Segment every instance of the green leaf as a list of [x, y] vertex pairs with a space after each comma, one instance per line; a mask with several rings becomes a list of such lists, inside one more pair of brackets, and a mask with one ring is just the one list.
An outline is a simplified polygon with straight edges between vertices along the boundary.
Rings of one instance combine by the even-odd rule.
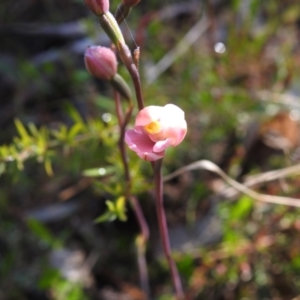
[[82, 123], [77, 123], [71, 127], [69, 131], [68, 136], [69, 141], [72, 141], [75, 137], [77, 135], [81, 132], [83, 128]]
[[95, 223], [99, 223], [106, 222], [106, 221], [110, 222], [114, 221], [117, 217], [116, 214], [113, 213], [109, 211], [106, 211], [106, 212], [94, 220]]
[[127, 219], [127, 217], [125, 213], [126, 209], [125, 202], [126, 204], [126, 200], [124, 196], [120, 196], [115, 202], [108, 200], [105, 202], [108, 210], [103, 214], [96, 219], [95, 221], [96, 223], [108, 221], [113, 221], [118, 218], [121, 221], [126, 221]]
[[233, 220], [239, 220], [245, 218], [251, 211], [253, 207], [253, 201], [249, 196], [243, 195], [231, 209], [230, 212], [230, 219]]
[[126, 200], [124, 196], [121, 196], [116, 200], [115, 209], [116, 212], [120, 221], [127, 221], [126, 210]]
[[65, 141], [67, 138], [68, 129], [67, 126], [63, 125], [62, 124], [58, 130], [54, 130], [51, 132], [54, 137], [60, 141]]
[[177, 265], [179, 272], [187, 278], [189, 278], [192, 274], [194, 270], [194, 259], [191, 255], [187, 254], [186, 253], [179, 261], [178, 259]]
[[118, 191], [116, 191], [115, 187], [113, 185], [109, 185], [106, 183], [98, 181], [95, 181], [94, 184], [96, 187], [102, 191], [106, 191], [105, 192], [110, 194], [113, 195], [117, 196], [118, 195]]
[[28, 133], [26, 129], [22, 123], [19, 119], [15, 119], [15, 125], [18, 132], [21, 138], [22, 142], [26, 145], [31, 141], [31, 138]]
[[5, 157], [9, 156], [10, 152], [9, 154], [9, 148], [5, 145], [4, 145], [0, 147], [0, 154], [2, 158], [7, 158]]
[[117, 212], [114, 202], [113, 202], [109, 200], [108, 200], [104, 203], [106, 203], [107, 207], [110, 212], [115, 213]]
[[45, 170], [48, 176], [53, 176], [53, 172], [51, 159], [48, 157], [47, 157], [44, 162], [44, 164]]
[[39, 136], [39, 132], [35, 124], [31, 122], [28, 124], [28, 126], [29, 130], [32, 136], [37, 137]]
[[47, 269], [43, 271], [42, 276], [39, 280], [38, 283], [39, 288], [42, 289], [47, 289], [51, 287], [53, 283], [60, 279], [61, 277], [59, 270], [50, 268], [52, 269]]
[[66, 104], [65, 107], [66, 110], [72, 119], [75, 123], [79, 123], [84, 124], [83, 120], [79, 113], [78, 112], [72, 105], [68, 104]]
[[35, 219], [31, 218], [27, 220], [27, 224], [28, 226], [35, 235], [45, 242], [50, 246], [54, 248], [61, 246], [61, 242], [40, 222]]

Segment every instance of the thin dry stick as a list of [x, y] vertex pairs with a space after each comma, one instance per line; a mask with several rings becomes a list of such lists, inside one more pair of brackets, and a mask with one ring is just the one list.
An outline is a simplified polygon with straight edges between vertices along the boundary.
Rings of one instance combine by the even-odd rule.
[[300, 163], [296, 165], [280, 169], [262, 173], [255, 175], [254, 175], [247, 177], [246, 181], [244, 184], [247, 186], [252, 186], [259, 183], [264, 182], [270, 181], [290, 176], [300, 174]]
[[238, 182], [231, 178], [227, 175], [215, 164], [210, 161], [206, 160], [201, 160], [196, 162], [195, 162], [177, 170], [164, 178], [164, 181], [167, 181], [185, 172], [200, 169], [205, 169], [217, 174], [225, 181], [234, 188], [242, 193], [243, 193], [256, 200], [263, 202], [292, 206], [296, 207], [300, 207], [300, 199], [291, 198], [287, 197], [275, 196], [257, 193], [257, 192]]
[[[276, 170], [271, 171], [258, 174], [247, 177], [245, 182], [243, 182], [243, 185], [250, 187], [260, 184], [264, 182], [272, 181], [278, 179], [284, 178], [290, 176], [300, 174], [300, 164], [293, 166]], [[231, 198], [236, 196], [236, 195], [240, 192], [235, 189], [231, 187], [227, 187], [222, 191], [222, 195], [226, 197], [230, 197]]]

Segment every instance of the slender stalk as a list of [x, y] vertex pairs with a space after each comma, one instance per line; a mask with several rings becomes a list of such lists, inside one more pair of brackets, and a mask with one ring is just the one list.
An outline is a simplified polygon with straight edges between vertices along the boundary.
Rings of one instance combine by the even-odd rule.
[[121, 128], [123, 123], [123, 111], [122, 111], [120, 95], [115, 89], [113, 92], [114, 93], [115, 105], [116, 113], [119, 126], [119, 128]]
[[130, 49], [128, 47], [125, 43], [119, 43], [117, 47], [120, 57], [128, 71], [129, 72], [133, 82], [139, 110], [143, 109], [144, 107], [144, 102], [143, 98], [141, 85], [139, 72], [138, 69], [133, 60]]
[[140, 228], [140, 234], [137, 239], [137, 256], [140, 278], [141, 287], [148, 296], [150, 292], [148, 271], [146, 259], [145, 254], [145, 246], [149, 238], [149, 229], [142, 210], [140, 206], [139, 202], [131, 193], [131, 178], [127, 158], [124, 140], [127, 125], [130, 119], [133, 107], [134, 106], [130, 105], [126, 112], [124, 118], [122, 109], [120, 95], [118, 92], [114, 91], [114, 95], [116, 110], [120, 131], [120, 137], [118, 143], [121, 155], [124, 171], [126, 183], [126, 196], [129, 200], [135, 214], [138, 223]]
[[121, 155], [121, 157], [125, 174], [125, 178], [127, 183], [126, 192], [127, 195], [130, 191], [130, 186], [128, 186], [128, 183], [130, 183], [130, 174], [127, 159], [124, 141], [125, 131], [126, 131], [126, 127], [131, 116], [132, 110], [133, 108], [131, 104], [125, 114], [125, 117], [123, 117], [123, 113], [121, 103], [120, 95], [118, 92], [114, 91], [114, 95], [116, 112], [119, 126], [120, 130], [120, 135], [118, 143]]
[[163, 202], [163, 186], [162, 167], [162, 163], [163, 159], [154, 162], [154, 175], [155, 187], [156, 205], [157, 215], [160, 233], [163, 249], [166, 258], [169, 265], [172, 280], [176, 295], [177, 299], [180, 300], [184, 299], [184, 295], [183, 293], [181, 281], [176, 265], [172, 257], [171, 249], [170, 244], [167, 224], [165, 212]]
[[135, 90], [138, 106], [139, 110], [142, 110], [144, 107], [144, 103], [141, 86], [139, 72], [137, 66], [133, 63], [131, 63], [128, 69], [129, 72], [132, 78]]
[[137, 247], [138, 264], [140, 277], [140, 283], [143, 290], [148, 296], [150, 295], [149, 278], [148, 274], [148, 270], [146, 258], [146, 245], [149, 238], [149, 229], [143, 214], [142, 210], [138, 201], [135, 196], [130, 196], [130, 198], [129, 199], [135, 213], [137, 221], [138, 221], [140, 229], [141, 232], [136, 241]]

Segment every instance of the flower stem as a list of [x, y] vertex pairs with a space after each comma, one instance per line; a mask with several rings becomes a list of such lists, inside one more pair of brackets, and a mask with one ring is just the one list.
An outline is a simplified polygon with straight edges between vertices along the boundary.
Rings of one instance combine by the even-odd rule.
[[149, 296], [150, 290], [149, 285], [149, 281], [147, 265], [145, 254], [145, 250], [147, 242], [149, 238], [149, 229], [145, 218], [139, 202], [136, 197], [131, 194], [131, 178], [127, 158], [124, 140], [125, 133], [127, 125], [130, 119], [133, 107], [131, 103], [124, 116], [124, 118], [122, 109], [120, 95], [118, 92], [114, 91], [114, 96], [117, 116], [120, 130], [120, 134], [119, 143], [118, 143], [124, 170], [126, 183], [126, 196], [130, 203], [135, 214], [138, 223], [140, 228], [140, 234], [137, 239], [137, 256], [140, 278], [140, 283], [143, 290], [145, 294]]
[[132, 78], [135, 89], [138, 106], [139, 110], [141, 110], [144, 108], [144, 104], [142, 92], [140, 80], [140, 77], [137, 66], [133, 63], [132, 63], [128, 69], [130, 74]]
[[131, 53], [131, 52], [128, 47], [125, 43], [120, 43], [122, 44], [118, 44], [118, 49], [120, 57], [128, 71], [129, 72], [133, 82], [137, 100], [137, 102], [139, 110], [142, 110], [144, 107], [144, 102], [143, 98], [139, 71], [133, 60]]
[[180, 300], [184, 299], [184, 295], [183, 293], [181, 281], [176, 265], [172, 257], [170, 244], [167, 224], [165, 212], [163, 202], [163, 188], [162, 167], [162, 163], [163, 159], [154, 162], [154, 173], [155, 187], [156, 205], [157, 215], [160, 233], [163, 249], [166, 258], [169, 265], [172, 280], [176, 295], [177, 299]]
[[149, 280], [147, 263], [146, 258], [145, 251], [146, 253], [146, 245], [149, 238], [149, 229], [140, 205], [138, 201], [135, 196], [130, 196], [129, 200], [136, 216], [136, 218], [139, 224], [141, 234], [137, 237], [137, 248], [138, 264], [140, 277], [140, 281], [141, 287], [145, 293], [145, 294], [149, 296], [150, 294]]

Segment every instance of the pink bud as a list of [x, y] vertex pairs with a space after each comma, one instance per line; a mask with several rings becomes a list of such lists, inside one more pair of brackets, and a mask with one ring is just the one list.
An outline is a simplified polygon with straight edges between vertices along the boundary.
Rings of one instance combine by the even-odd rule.
[[184, 112], [178, 107], [172, 104], [168, 104], [164, 107], [156, 106], [150, 106], [146, 107], [139, 112], [136, 118], [134, 130], [127, 130], [125, 136], [125, 141], [131, 150], [135, 151], [142, 159], [150, 161], [155, 161], [165, 156], [165, 149], [171, 146], [176, 146], [181, 143], [185, 136], [187, 131], [187, 124], [184, 118]]
[[117, 59], [115, 53], [109, 48], [98, 46], [91, 46], [86, 49], [84, 56], [85, 65], [88, 71], [94, 76], [100, 79], [105, 80], [110, 80], [116, 75], [117, 71]]
[[92, 12], [98, 16], [99, 16], [109, 11], [109, 0], [84, 0], [84, 1], [86, 5]]

